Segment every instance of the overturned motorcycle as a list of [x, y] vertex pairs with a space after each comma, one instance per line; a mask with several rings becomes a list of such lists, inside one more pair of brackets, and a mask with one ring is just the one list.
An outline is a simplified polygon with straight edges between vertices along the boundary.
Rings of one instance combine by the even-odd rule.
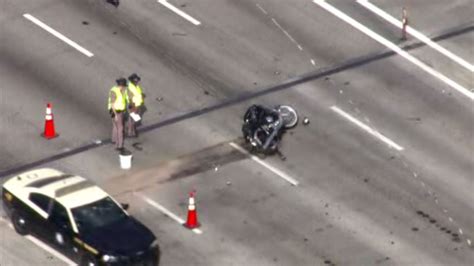
[[286, 130], [290, 129], [296, 126], [298, 122], [298, 114], [293, 107], [286, 105], [280, 105], [270, 108], [260, 105], [252, 105], [247, 110], [243, 118], [244, 122], [242, 128], [243, 136], [246, 142], [250, 144], [254, 152], [268, 154], [279, 153], [278, 147], [282, 137]]

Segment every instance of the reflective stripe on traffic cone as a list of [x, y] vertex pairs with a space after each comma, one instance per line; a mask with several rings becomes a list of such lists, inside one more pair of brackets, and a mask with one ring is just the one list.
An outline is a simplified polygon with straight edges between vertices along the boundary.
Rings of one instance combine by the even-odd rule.
[[47, 105], [45, 119], [45, 123], [44, 132], [42, 135], [43, 137], [47, 139], [51, 139], [57, 137], [58, 135], [55, 131], [53, 114], [52, 113], [52, 106], [49, 102]]
[[195, 197], [195, 192], [192, 192], [188, 195], [190, 196], [189, 201], [188, 211], [187, 220], [184, 226], [188, 228], [189, 229], [193, 229], [199, 227], [200, 225], [198, 221], [197, 212], [195, 204], [194, 195]]

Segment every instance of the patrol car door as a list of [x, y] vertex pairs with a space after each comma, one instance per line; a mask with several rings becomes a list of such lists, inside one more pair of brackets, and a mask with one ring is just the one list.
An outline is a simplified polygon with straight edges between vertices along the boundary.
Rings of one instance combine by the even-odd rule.
[[40, 193], [36, 193], [32, 192], [27, 199], [33, 204], [30, 207], [28, 218], [30, 221], [31, 229], [33, 233], [38, 235], [41, 238], [46, 238], [49, 234], [48, 229], [48, 217], [52, 206], [53, 200], [49, 197]]
[[68, 214], [66, 208], [59, 203], [54, 199], [48, 220], [49, 230], [49, 241], [62, 250], [68, 255], [72, 255], [73, 245], [72, 238], [74, 234], [72, 228], [70, 219]]

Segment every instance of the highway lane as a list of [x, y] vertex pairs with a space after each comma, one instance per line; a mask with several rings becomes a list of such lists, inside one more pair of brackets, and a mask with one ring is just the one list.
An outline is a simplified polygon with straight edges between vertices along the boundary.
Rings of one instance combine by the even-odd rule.
[[36, 245], [30, 239], [19, 237], [12, 227], [9, 221], [5, 220], [3, 216], [3, 209], [2, 211], [2, 216], [0, 219], [0, 263], [7, 266], [14, 265], [66, 265], [65, 262], [55, 256], [47, 251]]
[[[249, 260], [271, 264], [275, 253], [269, 250], [272, 246], [264, 237], [282, 231], [274, 240], [287, 240], [285, 229], [300, 237], [307, 227], [294, 232], [285, 217], [294, 217], [296, 213], [308, 213], [309, 218], [323, 220], [320, 203], [311, 201], [311, 197], [322, 193], [317, 189], [322, 183], [312, 181], [315, 173], [327, 168], [326, 184], [327, 196], [339, 204], [349, 204], [349, 210], [358, 210], [370, 203], [374, 212], [367, 210], [360, 217], [343, 211], [337, 213], [346, 219], [362, 217], [359, 223], [340, 224], [335, 233], [326, 238], [332, 244], [326, 247], [318, 241], [309, 249], [318, 251], [319, 265], [327, 259], [346, 262], [348, 258], [335, 256], [341, 251], [365, 244], [357, 251], [376, 261], [393, 252], [397, 258], [402, 254], [385, 247], [378, 252], [374, 244], [383, 242], [390, 234], [379, 234], [373, 240], [358, 236], [346, 242], [351, 226], [360, 225], [365, 228], [373, 224], [388, 228], [392, 223], [404, 245], [412, 240], [408, 226], [416, 220], [421, 228], [426, 221], [417, 219], [413, 206], [418, 206], [441, 222], [447, 219], [433, 203], [424, 203], [419, 184], [409, 178], [409, 171], [404, 172], [374, 157], [390, 157], [385, 146], [331, 112], [329, 107], [335, 104], [348, 111], [360, 110], [360, 118], [370, 117], [370, 125], [409, 148], [414, 147], [422, 151], [408, 151], [407, 160], [424, 177], [438, 175], [436, 179], [426, 183], [437, 188], [456, 220], [461, 219], [463, 228], [472, 228], [472, 218], [465, 211], [466, 190], [458, 195], [458, 188], [469, 188], [471, 128], [472, 109], [469, 102], [455, 94], [448, 97], [442, 93], [441, 84], [399, 58], [394, 58], [312, 83], [285, 92], [256, 99], [251, 102], [278, 103], [283, 99], [311, 118], [313, 127], [330, 129], [321, 133], [301, 127], [285, 140], [284, 149], [291, 161], [291, 165], [270, 159], [273, 164], [302, 179], [306, 194], [285, 198], [285, 209], [280, 213], [275, 201], [265, 208], [255, 208], [246, 213], [247, 205], [238, 205], [238, 214], [250, 218], [273, 209], [280, 219], [262, 218], [251, 230], [262, 231], [263, 237], [256, 239], [250, 234], [248, 243], [261, 243], [263, 256], [247, 250]], [[118, 10], [97, 1], [88, 1], [86, 5], [71, 2], [63, 3], [49, 1], [44, 3], [50, 9], [34, 8], [42, 15], [51, 19], [51, 24], [63, 29], [93, 51], [98, 57], [90, 64], [74, 50], [68, 48], [66, 55], [52, 62], [49, 72], [58, 73], [56, 78], [47, 77], [41, 92], [64, 90], [64, 95], [56, 96], [65, 106], [87, 104], [92, 115], [71, 111], [68, 121], [75, 118], [87, 126], [64, 128], [68, 140], [60, 146], [35, 149], [33, 158], [82, 143], [98, 136], [108, 136], [109, 124], [96, 121], [108, 120], [105, 113], [99, 117], [108, 87], [97, 91], [115, 78], [115, 72], [128, 73], [129, 69], [148, 69], [146, 88], [159, 83], [158, 90], [151, 90], [151, 100], [164, 94], [164, 100], [150, 107], [149, 119], [153, 122], [251, 90], [262, 88], [260, 84], [273, 84], [313, 67], [308, 61], [309, 57], [324, 66], [384, 48], [311, 4], [298, 2], [299, 7], [285, 15], [286, 5], [260, 3], [261, 7], [268, 9], [283, 28], [311, 52], [303, 54], [285, 34], [250, 1], [241, 5], [229, 4], [206, 9], [204, 4], [189, 4], [185, 10], [199, 18], [202, 23], [196, 34], [192, 25], [157, 5], [160, 16], [154, 15], [154, 2], [140, 1], [139, 5], [123, 4]], [[250, 102], [245, 103], [146, 134], [140, 139], [146, 144], [144, 152], [135, 152], [134, 173], [137, 169], [230, 139], [240, 134], [240, 116]], [[57, 167], [80, 173], [99, 181], [121, 174], [111, 147], [107, 146], [51, 164]], [[449, 239], [427, 225], [416, 245], [422, 251], [423, 257], [408, 252], [404, 261], [429, 260], [446, 263], [461, 263], [470, 258], [464, 245], [452, 247]], [[203, 254], [213, 254], [214, 262], [227, 261], [230, 254], [223, 250], [216, 251], [197, 240], [193, 242], [186, 237], [164, 241], [170, 264], [193, 261]], [[10, 66], [33, 56], [38, 58], [32, 69], [40, 69], [41, 55], [16, 46], [29, 33], [8, 45], [9, 63], [4, 65], [6, 77], [13, 75]], [[226, 217], [228, 206], [219, 205], [224, 196], [205, 191], [206, 205], [215, 207], [215, 213], [203, 213], [203, 220], [212, 227], [228, 229], [219, 218], [209, 222], [207, 217]], [[159, 194], [170, 193], [156, 200], [173, 205], [177, 191], [169, 186], [183, 186], [182, 192], [185, 196], [191, 181], [205, 189], [208, 184], [204, 181], [187, 178], [162, 187]], [[286, 256], [277, 259], [287, 262], [313, 260], [313, 256], [298, 256], [305, 248], [284, 251], [302, 239], [295, 237], [276, 249]], [[251, 169], [241, 187], [250, 189], [260, 166], [246, 165], [230, 169], [228, 174], [237, 176]], [[366, 189], [363, 185], [355, 185], [354, 177], [346, 168], [359, 173], [367, 173], [375, 164], [374, 187]], [[26, 161], [24, 157], [36, 143], [23, 143], [12, 146], [8, 161], [14, 156]], [[124, 27], [117, 26], [117, 17], [136, 27], [132, 32], [145, 32], [150, 39], [138, 40]], [[370, 200], [366, 197], [381, 191], [387, 191], [396, 198], [393, 209], [384, 210], [391, 202], [382, 195]], [[22, 98], [37, 81], [23, 86], [21, 75], [11, 80], [12, 88], [24, 88]], [[260, 196], [259, 191], [250, 190], [247, 195], [232, 195], [228, 202], [229, 206], [243, 198]], [[231, 234], [229, 246], [237, 246], [241, 252], [249, 248], [234, 240], [243, 232], [237, 230]], [[39, 50], [63, 45], [45, 35]], [[182, 43], [174, 41], [184, 29], [194, 34], [193, 39]], [[284, 181], [277, 179], [259, 186], [260, 190], [273, 190]], [[442, 177], [454, 173], [461, 178], [445, 188]], [[36, 119], [32, 110], [27, 121], [37, 121], [35, 130], [41, 129], [42, 114]], [[85, 93], [69, 89], [71, 84], [80, 84], [86, 80]], [[322, 146], [334, 156], [329, 159], [315, 151]], [[155, 216], [145, 212], [140, 218], [153, 225]], [[185, 246], [192, 250], [188, 258], [183, 258], [179, 248]], [[67, 22], [53, 16], [54, 12], [75, 18]], [[422, 122], [406, 122], [414, 113], [420, 117]], [[333, 176], [343, 176], [348, 184], [343, 186]], [[206, 17], [215, 17], [213, 28], [206, 24]], [[311, 12], [324, 24], [315, 27]], [[434, 171], [424, 168], [427, 163], [440, 166]], [[346, 40], [363, 40], [364, 44], [355, 46]], [[268, 38], [255, 40], [260, 32], [270, 34]], [[306, 14], [306, 20], [294, 19], [298, 12]], [[238, 28], [234, 22], [240, 18], [247, 23]], [[98, 125], [85, 134], [82, 130], [92, 124]], [[446, 155], [432, 152], [446, 149], [452, 147]], [[223, 229], [221, 235], [211, 237], [213, 242], [226, 235]], [[299, 207], [295, 202], [308, 201], [308, 206]], [[327, 33], [342, 31], [346, 38]], [[415, 194], [412, 202], [401, 196]], [[266, 230], [261, 228], [269, 222], [275, 225]], [[362, 10], [355, 4], [349, 6], [349, 10]], [[334, 138], [330, 145], [324, 146], [326, 138]], [[454, 140], [446, 137], [454, 133], [460, 136]], [[460, 248], [462, 255], [456, 255], [452, 248]], [[250, 27], [254, 30], [245, 36], [240, 36]], [[204, 88], [210, 88], [211, 98], [204, 93]], [[25, 30], [19, 26], [11, 36]], [[221, 37], [220, 47], [211, 46]], [[302, 228], [306, 219], [295, 221]], [[297, 33], [300, 27], [311, 34]], [[281, 58], [275, 67], [273, 56]], [[314, 166], [306, 159], [314, 156]], [[372, 222], [366, 218], [373, 216], [379, 220]], [[218, 17], [214, 14], [221, 9], [225, 11]], [[39, 109], [44, 110], [44, 103], [37, 103]], [[392, 221], [392, 214], [403, 217]], [[436, 255], [442, 249], [446, 257]], [[80, 23], [86, 19], [90, 24], [86, 26]], [[164, 235], [160, 225], [156, 232]], [[419, 50], [430, 59], [432, 55]], [[235, 10], [235, 16], [225, 16]], [[7, 104], [2, 96], [2, 108]], [[117, 42], [109, 42], [116, 35]], [[29, 70], [22, 74], [30, 77]], [[395, 166], [403, 167], [399, 160]], [[407, 176], [398, 181], [399, 176]]]

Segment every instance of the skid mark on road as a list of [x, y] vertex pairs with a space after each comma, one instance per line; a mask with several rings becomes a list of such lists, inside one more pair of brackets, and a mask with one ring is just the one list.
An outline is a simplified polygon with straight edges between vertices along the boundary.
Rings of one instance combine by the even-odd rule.
[[145, 189], [152, 185], [161, 184], [175, 181], [182, 178], [188, 177], [211, 170], [215, 170], [224, 165], [239, 161], [247, 158], [247, 156], [229, 147], [228, 142], [223, 142], [191, 153], [182, 155], [176, 158], [169, 160], [156, 162], [156, 166], [136, 171], [133, 173], [127, 173], [110, 179], [110, 181], [101, 185], [112, 195], [119, 195], [129, 192], [140, 191]]
[[[401, 159], [402, 163], [406, 170], [411, 172], [413, 178], [417, 180], [421, 190], [427, 193], [429, 198], [433, 200], [436, 208], [440, 210], [440, 212], [444, 218], [448, 220], [451, 224], [456, 225], [457, 224], [454, 219], [447, 214], [449, 213], [447, 209], [442, 207], [440, 201], [438, 194], [423, 181], [423, 177], [415, 171], [412, 170], [407, 161]], [[461, 242], [462, 238], [465, 239], [468, 246], [472, 245], [471, 239], [466, 235], [464, 230], [458, 225], [456, 229], [460, 234], [454, 233], [439, 225], [436, 220], [432, 218], [427, 214], [419, 210], [418, 209], [417, 213], [424, 218], [428, 218], [430, 223], [436, 225], [441, 231], [450, 234], [453, 238], [451, 239], [455, 242]]]
[[[401, 162], [404, 168], [409, 172], [411, 176], [419, 186], [420, 191], [428, 195], [428, 197], [432, 199], [435, 204], [435, 207], [440, 210], [442, 214], [451, 224], [455, 225], [456, 223], [452, 217], [448, 215], [448, 210], [442, 207], [438, 194], [425, 182], [423, 177], [421, 177], [419, 173], [415, 171], [409, 166], [408, 161], [400, 157]], [[340, 113], [344, 117], [357, 125], [375, 136], [384, 136], [379, 133], [361, 122], [357, 120], [334, 105], [331, 109], [336, 112]], [[465, 239], [468, 246], [472, 246], [472, 242], [469, 236], [465, 235], [465, 231], [460, 227], [458, 225], [456, 230], [460, 233], [458, 234], [451, 234], [453, 238], [451, 239], [455, 242], [461, 242], [462, 238]], [[361, 114], [360, 110], [356, 109], [357, 112], [360, 116]], [[440, 228], [445, 228], [438, 225], [438, 223], [434, 223]], [[428, 217], [426, 214], [422, 217]], [[429, 222], [432, 223], [432, 217]], [[349, 104], [353, 101], [349, 100]], [[399, 149], [397, 149], [397, 151], [402, 151]], [[404, 149], [400, 146], [399, 148]]]
[[[335, 74], [394, 56], [396, 53], [392, 51], [382, 51], [360, 57], [351, 59], [341, 63], [319, 69], [287, 80], [279, 84], [262, 88], [254, 92], [244, 93], [232, 98], [225, 99], [213, 105], [207, 106], [187, 112], [183, 114], [179, 114], [149, 125], [138, 128], [139, 133], [144, 133], [191, 119], [228, 107], [260, 97], [295, 87], [299, 85]], [[11, 166], [5, 166], [0, 171], [0, 178], [4, 178], [13, 174], [75, 155], [100, 147], [111, 144], [111, 138], [105, 138], [103, 139], [95, 139], [88, 143], [72, 148], [67, 151], [61, 152], [33, 161]], [[474, 26], [470, 26], [456, 27], [437, 36], [432, 40], [443, 40], [469, 33], [474, 30]], [[404, 50], [413, 50], [424, 46], [424, 43], [415, 43], [403, 47]]]

